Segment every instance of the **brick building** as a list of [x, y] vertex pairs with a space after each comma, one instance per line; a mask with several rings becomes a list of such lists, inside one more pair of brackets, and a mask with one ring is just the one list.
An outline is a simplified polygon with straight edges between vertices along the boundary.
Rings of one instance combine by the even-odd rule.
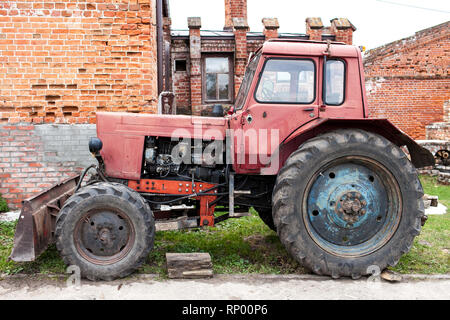
[[225, 20], [223, 30], [202, 30], [201, 17], [188, 18], [188, 30], [172, 30], [170, 35], [172, 70], [170, 76], [172, 80], [172, 89], [175, 94], [178, 113], [193, 114], [207, 114], [210, 106], [215, 104], [232, 105], [244, 75], [246, 64], [251, 53], [256, 51], [267, 39], [276, 38], [281, 38], [305, 40], [331, 40], [352, 43], [352, 35], [356, 29], [346, 18], [332, 19], [330, 27], [325, 27], [320, 18], [306, 18], [306, 33], [278, 33], [279, 25], [277, 18], [262, 18], [262, 32], [251, 32], [247, 22], [247, 0], [225, 0]]
[[450, 64], [450, 21], [418, 32], [413, 36], [397, 41], [369, 51], [365, 55], [364, 63], [366, 79], [366, 86], [369, 102], [370, 117], [387, 118], [404, 131], [415, 139], [441, 139], [450, 140], [449, 110], [450, 86], [449, 68]]
[[162, 44], [163, 34], [163, 21], [168, 19], [168, 0], [94, 0], [84, 1], [62, 0], [19, 0], [15, 1], [0, 1], [0, 192], [12, 208], [19, 206], [22, 199], [43, 190], [84, 167], [93, 160], [87, 149], [88, 138], [95, 135], [95, 112], [103, 111], [156, 112], [158, 93], [164, 89], [162, 77], [157, 68], [158, 57], [165, 50]]
[[201, 18], [188, 18], [188, 30], [182, 31], [171, 30], [168, 0], [91, 0], [87, 1], [59, 0], [21, 0], [0, 2], [0, 192], [12, 209], [19, 207], [22, 200], [49, 187], [94, 162], [87, 149], [88, 138], [96, 135], [95, 127], [96, 111], [149, 112], [165, 111], [165, 103], [158, 104], [158, 98], [162, 92], [175, 91], [178, 113], [201, 114], [207, 106], [217, 103], [232, 104], [242, 79], [248, 58], [266, 39], [279, 37], [286, 38], [319, 40], [328, 39], [351, 43], [354, 26], [346, 19], [333, 19], [329, 27], [324, 26], [320, 18], [307, 18], [306, 34], [282, 34], [278, 32], [279, 25], [276, 18], [263, 18], [263, 32], [250, 32], [247, 22], [247, 0], [225, 0], [225, 17], [224, 30], [216, 31], [201, 30]]

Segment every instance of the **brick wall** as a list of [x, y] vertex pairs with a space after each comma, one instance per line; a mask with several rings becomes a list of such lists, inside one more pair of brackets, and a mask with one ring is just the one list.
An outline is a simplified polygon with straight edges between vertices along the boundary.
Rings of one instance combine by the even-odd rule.
[[418, 32], [414, 36], [394, 42], [367, 52], [364, 62], [370, 116], [377, 118], [385, 117], [391, 120], [404, 131], [416, 139], [424, 139], [426, 135], [426, 126], [435, 122], [442, 122], [444, 118], [444, 105], [450, 98], [450, 80], [448, 68], [448, 63], [450, 56], [450, 22], [443, 24]]
[[45, 1], [30, 0], [26, 1], [0, 1], [0, 123], [95, 123], [95, 111], [126, 111], [137, 112], [141, 111], [154, 112], [156, 104], [156, 53], [153, 0], [137, 0]]
[[7, 201], [11, 209], [19, 208], [22, 200], [31, 196], [35, 193], [43, 191], [58, 182], [81, 171], [85, 167], [96, 162], [88, 151], [88, 142], [91, 137], [96, 137], [96, 130], [95, 125], [89, 124], [67, 125], [45, 124], [39, 125], [18, 124], [14, 125], [0, 125], [0, 192]]
[[189, 47], [185, 40], [172, 40], [171, 49], [171, 54], [173, 63], [174, 65], [177, 60], [186, 61], [186, 70], [182, 71], [176, 71], [174, 66], [172, 67], [173, 90], [176, 96], [177, 113], [189, 113], [191, 112], [190, 108], [191, 104], [190, 95], [190, 66], [189, 51]]
[[79, 171], [93, 160], [86, 147], [90, 136], [95, 136], [95, 111], [155, 112], [157, 103], [156, 35], [155, 0], [93, 0], [83, 1], [63, 0], [55, 1], [21, 0], [15, 1], [0, 1], [0, 192], [12, 209], [20, 207], [20, 201]]
[[426, 126], [426, 139], [429, 140], [437, 140], [450, 141], [450, 122], [442, 122], [440, 123], [434, 123], [430, 125]]
[[443, 104], [449, 95], [449, 85], [450, 83], [448, 79], [407, 78], [400, 78], [396, 77], [390, 78], [379, 78], [371, 77], [366, 80], [366, 91], [368, 95], [369, 111], [369, 117], [376, 118], [387, 118], [390, 120], [402, 130], [415, 139], [424, 139], [426, 134], [425, 128], [428, 124], [443, 121]]

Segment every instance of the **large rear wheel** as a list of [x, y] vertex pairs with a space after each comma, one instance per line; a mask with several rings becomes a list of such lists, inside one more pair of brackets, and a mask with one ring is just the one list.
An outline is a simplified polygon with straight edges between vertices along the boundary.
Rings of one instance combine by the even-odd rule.
[[360, 130], [339, 130], [316, 137], [308, 141], [289, 157], [278, 176], [274, 192], [274, 222], [281, 240], [290, 253], [303, 265], [318, 274], [330, 275], [334, 277], [349, 276], [356, 278], [371, 273], [376, 268], [382, 270], [388, 266], [395, 266], [402, 255], [409, 251], [415, 236], [419, 234], [424, 211], [422, 199], [423, 191], [415, 169], [402, 150], [381, 136]]
[[110, 280], [127, 276], [139, 267], [144, 261], [153, 246], [155, 227], [152, 213], [148, 205], [138, 193], [121, 184], [99, 183], [82, 189], [67, 200], [58, 217], [55, 234], [57, 247], [64, 261], [69, 265], [79, 266], [82, 276], [92, 280]]

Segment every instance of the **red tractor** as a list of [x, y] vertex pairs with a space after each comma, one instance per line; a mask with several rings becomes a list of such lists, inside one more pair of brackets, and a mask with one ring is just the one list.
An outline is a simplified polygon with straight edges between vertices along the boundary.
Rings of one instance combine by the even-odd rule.
[[[263, 221], [276, 232], [289, 253], [300, 263], [317, 274], [357, 278], [371, 273], [374, 266], [382, 270], [397, 263], [402, 255], [409, 251], [426, 218], [422, 199], [423, 190], [415, 168], [434, 165], [434, 156], [385, 119], [368, 119], [361, 51], [357, 47], [339, 43], [304, 41], [272, 40], [265, 43], [250, 59], [234, 106], [225, 117], [221, 105], [213, 106], [214, 117], [118, 113], [97, 113], [97, 137], [90, 140], [89, 147], [99, 164], [87, 168], [83, 174], [68, 180], [35, 197], [24, 202], [15, 237], [15, 243], [11, 258], [16, 261], [33, 261], [53, 240], [66, 264], [79, 266], [82, 276], [93, 280], [123, 277], [133, 272], [146, 258], [152, 248], [155, 234], [155, 219], [174, 219], [181, 228], [212, 226], [253, 206]], [[214, 216], [215, 208], [219, 206], [229, 214]], [[401, 148], [408, 148], [409, 157]], [[89, 180], [82, 184], [89, 172]]]

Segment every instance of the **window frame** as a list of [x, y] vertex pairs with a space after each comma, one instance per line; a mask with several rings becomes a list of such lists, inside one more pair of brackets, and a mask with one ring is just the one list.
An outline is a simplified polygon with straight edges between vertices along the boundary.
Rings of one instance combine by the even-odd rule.
[[[202, 54], [201, 60], [201, 64], [202, 98], [202, 104], [226, 103], [232, 104], [234, 101], [234, 71], [233, 54], [221, 53], [214, 54]], [[206, 82], [206, 58], [227, 58], [229, 67], [228, 73], [229, 75], [229, 94], [228, 99], [210, 100], [207, 99]]]
[[[249, 97], [250, 90], [251, 90], [255, 80], [255, 77], [260, 76], [257, 73], [261, 60], [265, 58], [264, 57], [259, 49], [250, 60], [246, 67], [246, 70], [241, 84], [237, 95], [236, 96], [234, 103], [234, 107], [236, 111], [244, 109], [245, 106], [248, 99], [251, 95]], [[254, 73], [250, 81], [247, 92], [242, 93], [246, 95], [245, 96], [241, 106], [236, 105], [238, 98], [240, 94], [243, 89], [243, 84], [245, 79], [246, 73], [248, 70], [249, 65], [253, 62], [253, 59], [258, 59], [254, 62], [256, 62], [256, 67], [255, 65]]]
[[[276, 104], [297, 105], [309, 105], [313, 104], [317, 99], [317, 68], [316, 61], [312, 58], [297, 58], [291, 57], [293, 58], [285, 57], [266, 57], [261, 70], [258, 76], [258, 81], [254, 90], [253, 97], [256, 102], [260, 104]], [[314, 81], [313, 85], [314, 89], [314, 95], [312, 101], [308, 102], [292, 102], [270, 101], [259, 101], [256, 96], [261, 80], [267, 64], [270, 60], [288, 60], [293, 61], [291, 60], [304, 61], [311, 61], [313, 65], [314, 69]]]
[[[341, 106], [345, 103], [346, 99], [347, 79], [347, 63], [344, 59], [340, 58], [332, 58], [328, 59], [328, 58], [324, 61], [323, 76], [323, 80], [326, 79], [325, 81], [322, 81], [322, 102], [323, 100], [324, 105], [329, 106]], [[343, 98], [341, 103], [339, 104], [331, 104], [326, 101], [326, 93], [327, 89], [326, 86], [327, 82], [326, 75], [327, 70], [326, 63], [328, 63], [328, 61], [339, 61], [343, 62], [344, 68], [344, 73], [343, 77], [344, 81], [343, 88]], [[324, 83], [325, 85], [324, 87], [323, 85]]]

